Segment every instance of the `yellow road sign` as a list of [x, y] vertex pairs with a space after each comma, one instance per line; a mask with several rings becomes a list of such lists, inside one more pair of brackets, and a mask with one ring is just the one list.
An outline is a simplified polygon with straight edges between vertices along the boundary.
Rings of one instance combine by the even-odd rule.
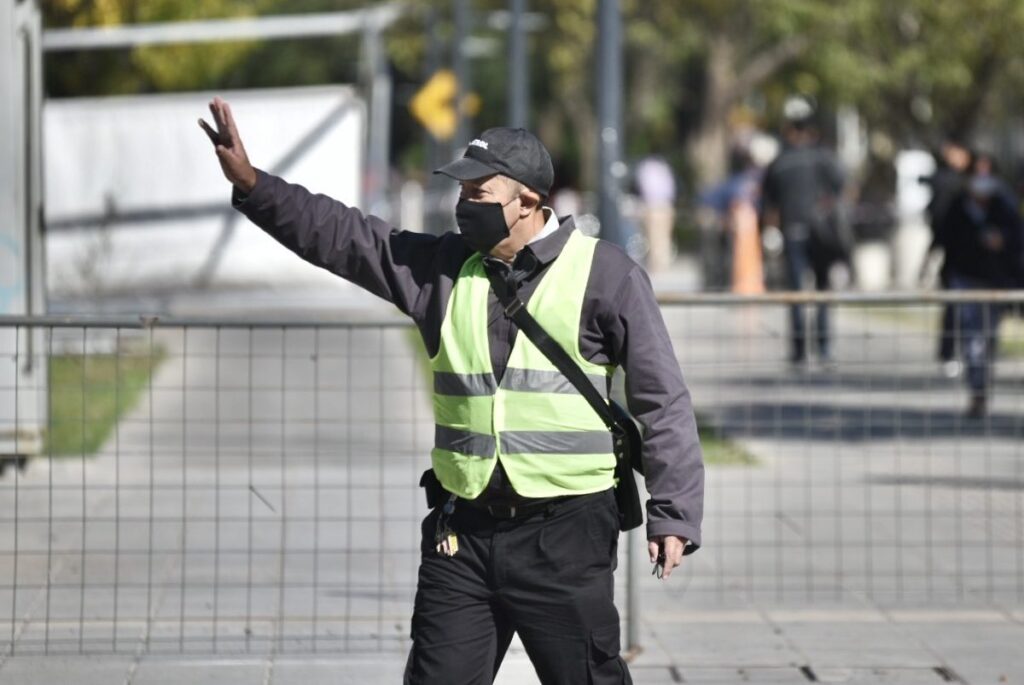
[[455, 74], [450, 70], [442, 69], [437, 71], [417, 93], [410, 102], [410, 109], [414, 117], [438, 140], [448, 140], [455, 134], [457, 123], [457, 115], [455, 107], [455, 100], [458, 88]]

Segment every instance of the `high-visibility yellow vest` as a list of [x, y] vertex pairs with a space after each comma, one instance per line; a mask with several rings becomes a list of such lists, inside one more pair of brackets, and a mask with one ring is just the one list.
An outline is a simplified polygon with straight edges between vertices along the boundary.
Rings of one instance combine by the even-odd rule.
[[[523, 333], [518, 332], [502, 381], [496, 382], [491, 363], [487, 330], [489, 281], [480, 254], [475, 254], [464, 263], [454, 286], [442, 324], [439, 351], [431, 360], [434, 387], [435, 443], [431, 456], [436, 476], [447, 490], [469, 500], [477, 497], [485, 488], [499, 459], [516, 493], [528, 497], [546, 497], [597, 492], [613, 487], [615, 460], [610, 433], [588, 402]], [[596, 241], [573, 230], [560, 255], [547, 270], [526, 307], [550, 336], [564, 348], [606, 398], [613, 367], [589, 363], [579, 351], [579, 329], [584, 293], [589, 277]]]

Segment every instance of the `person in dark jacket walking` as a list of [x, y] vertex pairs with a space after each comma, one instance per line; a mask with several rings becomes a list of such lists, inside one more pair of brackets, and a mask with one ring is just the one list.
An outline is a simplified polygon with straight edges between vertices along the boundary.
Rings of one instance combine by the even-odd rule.
[[[931, 254], [941, 247], [940, 234], [950, 209], [963, 191], [971, 163], [971, 153], [967, 146], [955, 139], [951, 138], [943, 142], [939, 158], [939, 165], [934, 174], [923, 180], [931, 187], [932, 197], [927, 208], [927, 212], [932, 233], [932, 239], [922, 272], [927, 269]], [[945, 376], [954, 377], [959, 374], [959, 363], [956, 359], [956, 344], [955, 307], [951, 304], [943, 305], [940, 323], [940, 336], [937, 355]], [[944, 266], [940, 271], [940, 284], [945, 290], [950, 287], [947, 279], [948, 271]]]
[[543, 683], [631, 683], [627, 666], [619, 654], [619, 618], [612, 598], [619, 524], [613, 488], [615, 458], [610, 434], [578, 391], [518, 331], [498, 297], [513, 293], [605, 394], [614, 368], [624, 368], [627, 404], [644, 429], [643, 460], [646, 474], [648, 551], [667, 579], [685, 556], [700, 547], [703, 503], [703, 463], [691, 401], [645, 271], [616, 246], [581, 235], [570, 217], [559, 219], [543, 203], [554, 181], [550, 156], [537, 138], [523, 129], [491, 128], [470, 143], [463, 157], [437, 170], [462, 184], [455, 216], [460, 232], [434, 236], [400, 231], [377, 218], [251, 167], [228, 105], [217, 98], [210, 104], [218, 129], [200, 121], [233, 188], [233, 206], [290, 250], [394, 304], [415, 321], [429, 355], [434, 380], [435, 438], [426, 483], [441, 487], [437, 505], [422, 523], [419, 573], [405, 683], [492, 683], [513, 635], [517, 632]]
[[[782, 232], [788, 284], [791, 290], [803, 290], [805, 271], [811, 269], [816, 290], [829, 290], [831, 266], [848, 258], [846, 239], [840, 220], [838, 202], [843, 183], [843, 177], [834, 156], [817, 143], [817, 134], [813, 126], [814, 107], [803, 98], [795, 97], [786, 102], [784, 114], [787, 122], [784, 131], [784, 148], [765, 171], [762, 188], [764, 225], [778, 226]], [[806, 333], [802, 305], [791, 305], [790, 310], [790, 362], [802, 365], [807, 359]], [[831, 353], [827, 305], [822, 304], [817, 307], [816, 325], [818, 354], [825, 364], [831, 363]]]
[[[975, 160], [966, 186], [954, 199], [942, 223], [937, 239], [946, 253], [942, 276], [953, 290], [1002, 289], [1019, 287], [1023, 280], [1021, 257], [1024, 238], [1020, 216], [1008, 191], [996, 174], [991, 160], [983, 156]], [[992, 376], [992, 367], [996, 354], [998, 329], [1004, 307], [995, 303], [966, 302], [956, 306], [954, 315], [961, 344], [970, 396], [967, 417], [977, 419], [986, 415]]]

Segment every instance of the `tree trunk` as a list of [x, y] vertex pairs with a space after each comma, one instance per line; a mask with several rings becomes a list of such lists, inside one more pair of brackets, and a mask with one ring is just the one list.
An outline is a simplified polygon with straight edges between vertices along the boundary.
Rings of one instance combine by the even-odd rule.
[[573, 129], [573, 134], [578, 142], [580, 168], [579, 175], [581, 189], [597, 189], [597, 124], [593, 107], [580, 105], [588, 101], [581, 92], [576, 97], [571, 97], [563, 101], [563, 110]]
[[699, 187], [723, 180], [727, 172], [727, 160], [729, 140], [728, 114], [739, 99], [759, 86], [785, 65], [803, 54], [810, 44], [809, 36], [797, 34], [775, 43], [748, 57], [738, 55], [738, 42], [728, 35], [714, 35], [709, 44], [705, 72], [706, 80], [705, 93], [700, 120], [689, 146], [695, 172], [695, 180]]
[[698, 125], [689, 142], [689, 154], [694, 167], [696, 187], [700, 188], [724, 179], [727, 172], [728, 130], [727, 117], [735, 95], [737, 76], [735, 47], [729, 39], [723, 36], [717, 36], [711, 40], [705, 67], [705, 92]]

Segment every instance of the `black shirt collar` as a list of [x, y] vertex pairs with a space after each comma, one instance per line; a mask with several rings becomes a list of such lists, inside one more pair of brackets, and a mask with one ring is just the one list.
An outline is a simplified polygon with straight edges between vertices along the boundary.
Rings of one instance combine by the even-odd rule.
[[[571, 216], [560, 218], [560, 225], [556, 231], [542, 239], [529, 244], [523, 247], [514, 259], [511, 268], [517, 271], [527, 271], [532, 273], [536, 268], [552, 262], [561, 252], [575, 227]], [[492, 256], [484, 256], [484, 263], [495, 268], [510, 268], [504, 261]]]
[[510, 265], [493, 256], [485, 256], [483, 259], [486, 269], [497, 271], [509, 291], [515, 293], [521, 284], [531, 279], [560, 254], [575, 227], [571, 217], [564, 217], [555, 232], [522, 248]]

